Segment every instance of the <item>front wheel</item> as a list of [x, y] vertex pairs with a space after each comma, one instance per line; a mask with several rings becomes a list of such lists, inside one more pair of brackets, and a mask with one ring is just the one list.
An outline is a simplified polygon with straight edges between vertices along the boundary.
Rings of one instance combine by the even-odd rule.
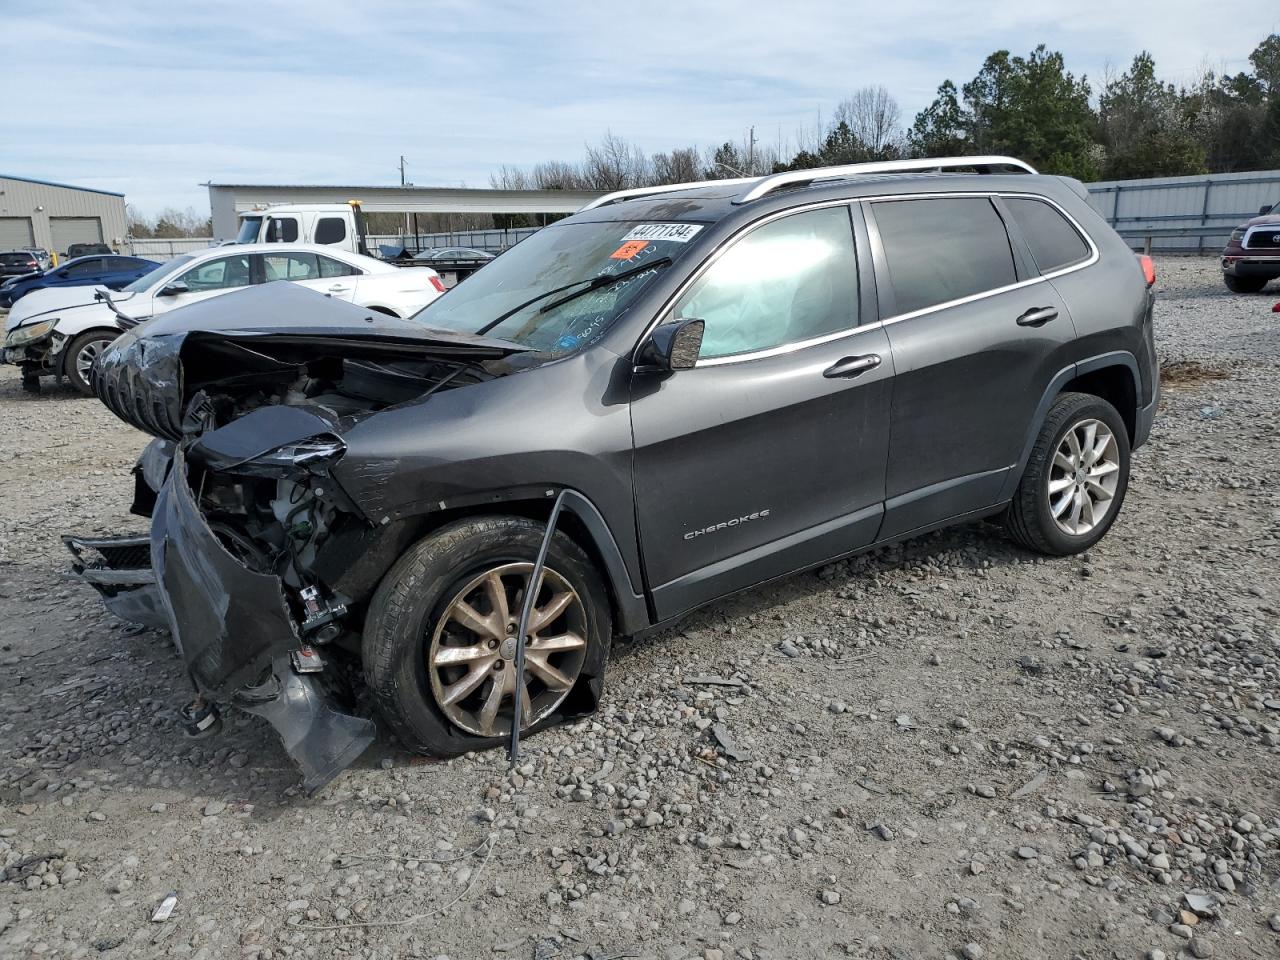
[[64, 372], [72, 386], [84, 396], [93, 396], [93, 391], [89, 378], [93, 364], [97, 357], [119, 334], [108, 331], [90, 330], [73, 339], [66, 349], [64, 360]]
[[1103, 537], [1118, 515], [1127, 489], [1131, 455], [1128, 432], [1118, 412], [1110, 403], [1091, 395], [1065, 392], [1056, 399], [1047, 415], [1004, 521], [1010, 536], [1025, 547], [1049, 555], [1064, 556], [1086, 551]]
[[465, 519], [445, 526], [412, 546], [387, 574], [372, 598], [365, 624], [362, 651], [366, 679], [381, 714], [409, 750], [448, 757], [504, 743], [510, 737], [516, 685], [521, 684], [521, 730], [531, 732], [593, 708], [600, 692], [611, 635], [610, 611], [604, 586], [584, 550], [562, 533], [553, 538], [530, 619], [523, 677], [517, 679], [514, 661], [519, 618], [545, 527], [527, 518], [492, 516]]
[[1230, 292], [1248, 294], [1260, 292], [1268, 282], [1268, 278], [1252, 276], [1236, 276], [1224, 273], [1223, 277], [1225, 285]]

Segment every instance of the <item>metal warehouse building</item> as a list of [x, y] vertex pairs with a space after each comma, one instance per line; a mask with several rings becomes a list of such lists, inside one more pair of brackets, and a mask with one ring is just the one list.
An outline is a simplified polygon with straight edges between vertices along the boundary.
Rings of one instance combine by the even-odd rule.
[[106, 243], [118, 248], [127, 234], [124, 194], [0, 174], [0, 251], [39, 247], [64, 256], [71, 243]]

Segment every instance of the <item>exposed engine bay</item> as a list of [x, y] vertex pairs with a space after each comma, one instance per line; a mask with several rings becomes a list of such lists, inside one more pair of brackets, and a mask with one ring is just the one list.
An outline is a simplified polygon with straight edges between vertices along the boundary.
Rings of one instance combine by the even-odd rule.
[[[202, 733], [216, 721], [217, 704], [229, 704], [268, 718], [301, 768], [308, 791], [320, 789], [374, 739], [374, 723], [354, 701], [349, 677], [358, 667], [361, 605], [414, 532], [414, 525], [371, 513], [350, 497], [332, 471], [348, 449], [342, 435], [365, 417], [404, 405], [421, 405], [437, 393], [486, 382], [516, 369], [508, 358], [523, 352], [513, 344], [428, 329], [396, 318], [377, 316], [288, 284], [273, 284], [221, 298], [214, 309], [199, 303], [128, 331], [107, 349], [94, 369], [93, 384], [100, 398], [117, 416], [155, 436], [135, 466], [135, 513], [152, 518], [151, 536], [100, 540], [64, 537], [74, 556], [73, 575], [96, 588], [109, 608], [124, 618], [170, 629], [199, 696], [187, 708], [190, 733]], [[306, 325], [278, 319], [305, 314]], [[249, 305], [239, 315], [228, 309], [238, 303]]]

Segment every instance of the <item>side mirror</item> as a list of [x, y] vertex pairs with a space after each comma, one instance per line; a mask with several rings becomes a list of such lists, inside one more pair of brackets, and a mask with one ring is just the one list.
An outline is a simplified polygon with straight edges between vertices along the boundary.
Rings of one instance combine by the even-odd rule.
[[173, 296], [181, 294], [189, 293], [190, 289], [186, 283], [180, 281], [176, 281], [165, 286], [157, 294], [161, 296]]
[[1258, 215], [1265, 215], [1269, 213], [1274, 209], [1274, 205], [1264, 205], [1258, 209]]
[[678, 318], [660, 324], [653, 330], [638, 351], [634, 371], [640, 373], [668, 373], [676, 370], [689, 369], [695, 366], [699, 355], [705, 328], [705, 321], [697, 318]]

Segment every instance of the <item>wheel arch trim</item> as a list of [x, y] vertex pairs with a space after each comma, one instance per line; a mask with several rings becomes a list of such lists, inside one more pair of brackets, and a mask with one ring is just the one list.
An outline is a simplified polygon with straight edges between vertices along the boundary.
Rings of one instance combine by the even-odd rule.
[[1045, 388], [1028, 429], [1020, 455], [1009, 475], [1001, 494], [1002, 501], [1011, 498], [1016, 490], [1050, 408], [1065, 386], [1077, 377], [1111, 367], [1121, 367], [1126, 369], [1132, 378], [1135, 398], [1139, 396], [1141, 380], [1137, 358], [1131, 352], [1122, 350], [1105, 353], [1077, 361], [1059, 370]]

